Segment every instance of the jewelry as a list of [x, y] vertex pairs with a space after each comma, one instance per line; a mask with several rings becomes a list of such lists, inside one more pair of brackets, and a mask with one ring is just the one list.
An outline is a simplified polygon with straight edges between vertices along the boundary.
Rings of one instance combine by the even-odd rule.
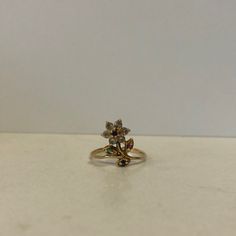
[[115, 121], [114, 124], [110, 122], [106, 122], [106, 129], [102, 134], [103, 137], [109, 139], [109, 145], [108, 145], [103, 148], [99, 148], [91, 152], [90, 157], [91, 160], [100, 160], [105, 159], [106, 161], [109, 160], [113, 163], [115, 162], [118, 167], [124, 167], [130, 164], [136, 164], [145, 161], [146, 157], [146, 154], [142, 151], [133, 147], [134, 145], [134, 140], [131, 138], [126, 141], [125, 136], [126, 135], [130, 132], [130, 129], [123, 127], [121, 118], [120, 120]]

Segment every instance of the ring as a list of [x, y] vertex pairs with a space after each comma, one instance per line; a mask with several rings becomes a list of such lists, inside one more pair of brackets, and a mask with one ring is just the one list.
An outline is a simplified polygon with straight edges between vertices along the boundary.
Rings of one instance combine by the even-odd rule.
[[119, 167], [125, 167], [130, 164], [137, 164], [142, 162], [146, 160], [146, 155], [143, 151], [136, 148], [132, 148], [134, 147], [134, 140], [131, 138], [127, 140], [126, 141], [125, 137], [130, 131], [130, 129], [123, 127], [122, 120], [120, 119], [116, 121], [115, 120], [114, 124], [110, 122], [106, 122], [106, 129], [102, 134], [103, 137], [109, 139], [109, 145], [104, 146], [106, 147], [96, 149], [90, 153], [90, 159], [93, 161], [102, 161], [108, 163], [113, 163], [117, 165]]

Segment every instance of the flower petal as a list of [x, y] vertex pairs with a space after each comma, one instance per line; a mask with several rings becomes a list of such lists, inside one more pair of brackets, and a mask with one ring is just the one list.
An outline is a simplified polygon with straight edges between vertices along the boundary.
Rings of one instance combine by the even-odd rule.
[[109, 138], [111, 135], [109, 130], [107, 130], [103, 132], [102, 135], [104, 138]]
[[123, 127], [122, 130], [123, 135], [127, 135], [130, 131], [131, 130], [125, 127]]
[[116, 121], [115, 120], [114, 126], [121, 128], [122, 126], [122, 120], [120, 119]]
[[118, 136], [117, 140], [118, 140], [119, 143], [123, 143], [125, 141], [125, 137], [123, 136]]
[[106, 124], [106, 129], [108, 130], [112, 130], [113, 128], [113, 123], [107, 121]]
[[111, 137], [110, 139], [109, 137], [109, 143], [112, 144], [116, 144], [117, 143], [117, 139], [115, 137]]

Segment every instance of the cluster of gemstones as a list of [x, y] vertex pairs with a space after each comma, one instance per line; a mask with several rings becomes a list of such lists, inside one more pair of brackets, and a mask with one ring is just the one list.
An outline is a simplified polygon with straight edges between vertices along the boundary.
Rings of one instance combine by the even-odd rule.
[[115, 120], [114, 124], [110, 122], [106, 122], [106, 129], [102, 134], [103, 137], [109, 139], [109, 145], [108, 145], [104, 148], [106, 153], [111, 156], [116, 156], [118, 157], [117, 166], [122, 167], [123, 167], [127, 166], [130, 162], [130, 158], [127, 153], [128, 152], [133, 148], [134, 143], [133, 139], [130, 139], [126, 141], [125, 136], [126, 135], [130, 132], [130, 129], [123, 127], [122, 120], [120, 119], [116, 121]]

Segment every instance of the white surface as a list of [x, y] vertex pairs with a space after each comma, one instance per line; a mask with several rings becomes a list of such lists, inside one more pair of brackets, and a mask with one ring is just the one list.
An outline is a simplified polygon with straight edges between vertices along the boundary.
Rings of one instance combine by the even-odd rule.
[[87, 236], [128, 236], [132, 235], [141, 236], [145, 235], [180, 236], [210, 236], [234, 236], [236, 232], [236, 174], [235, 170], [236, 162], [236, 139], [182, 138], [147, 137], [135, 137], [136, 146], [146, 151], [149, 157], [145, 164], [123, 168], [107, 165], [98, 167], [89, 163], [88, 155], [92, 149], [105, 145], [105, 140], [97, 136], [41, 135], [18, 135], [0, 134], [0, 234], [6, 236], [32, 235], [37, 236], [76, 236], [80, 235]]
[[122, 118], [134, 127], [136, 134], [236, 136], [236, 91], [236, 32], [235, 28], [236, 16], [236, 0], [221, 1], [205, 0], [125, 0], [113, 1], [101, 0], [97, 1], [85, 0], [36, 0], [1, 0], [0, 11], [0, 131], [15, 132], [57, 132], [90, 133], [100, 132], [100, 128], [104, 121]]

